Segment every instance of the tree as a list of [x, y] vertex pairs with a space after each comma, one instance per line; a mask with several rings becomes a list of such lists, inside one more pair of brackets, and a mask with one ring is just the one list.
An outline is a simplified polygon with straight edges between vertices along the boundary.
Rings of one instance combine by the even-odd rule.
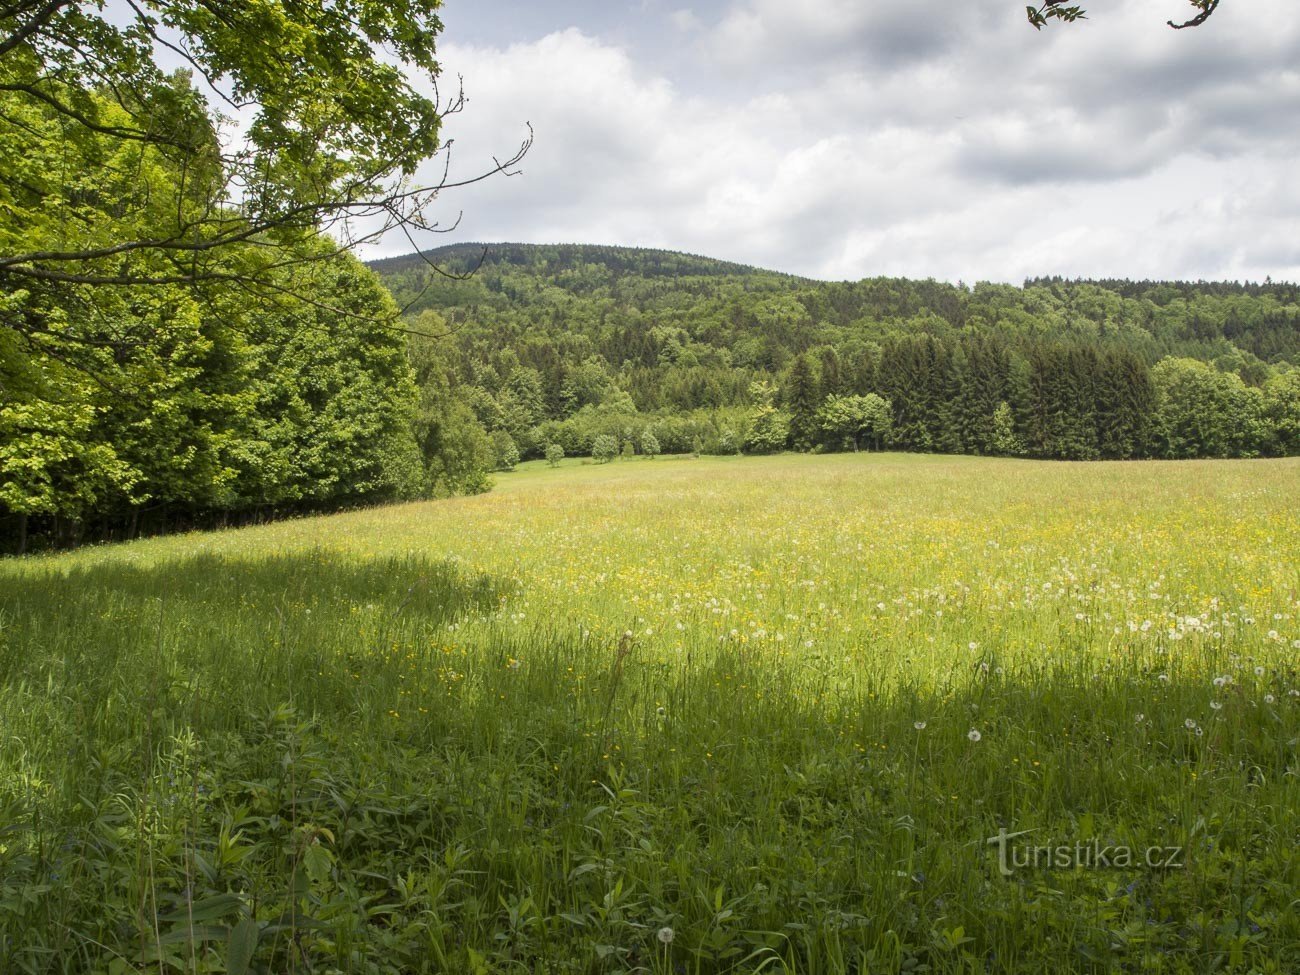
[[[1077, 5], [1067, 4], [1065, 0], [1047, 0], [1037, 7], [1030, 5], [1026, 7], [1027, 15], [1030, 24], [1040, 31], [1052, 18], [1068, 23], [1087, 18], [1085, 10]], [[1205, 23], [1217, 8], [1220, 0], [1187, 0], [1199, 12], [1187, 21], [1182, 22], [1168, 21], [1168, 26], [1174, 29], [1197, 27]]]
[[795, 449], [808, 449], [815, 439], [818, 425], [817, 412], [820, 401], [819, 380], [814, 363], [806, 353], [796, 357], [787, 375], [783, 389], [785, 405], [790, 417], [790, 435]]
[[1167, 358], [1151, 369], [1157, 396], [1155, 431], [1158, 450], [1163, 457], [1176, 458], [1249, 456], [1258, 449], [1259, 432], [1252, 422], [1262, 410], [1262, 393], [1247, 387], [1236, 374], [1219, 372], [1208, 364], [1187, 358]]
[[1008, 456], [1018, 456], [1024, 452], [1024, 444], [1016, 432], [1014, 416], [1010, 405], [1004, 401], [997, 406], [992, 415], [988, 443], [989, 448], [993, 453]]
[[[58, 311], [63, 331], [37, 340], [0, 329], [0, 515], [16, 515], [19, 548], [30, 522], [39, 534], [65, 544], [89, 533], [133, 536], [147, 518], [146, 530], [205, 518], [373, 502], [418, 496], [430, 489], [422, 459], [447, 459], [457, 438], [444, 425], [446, 405], [417, 392], [405, 336], [381, 323], [395, 312], [392, 298], [370, 271], [345, 254], [280, 273], [312, 273], [307, 286], [323, 300], [310, 304], [287, 298], [271, 309], [249, 307], [244, 294], [231, 286], [212, 290], [203, 302], [185, 285], [160, 286], [130, 297], [120, 289], [76, 290], [76, 301]], [[18, 303], [26, 298], [15, 294], [0, 300]]]
[[643, 454], [652, 459], [660, 453], [660, 443], [652, 429], [648, 428], [643, 432], [641, 439], [641, 448]]
[[495, 457], [495, 465], [497, 470], [513, 471], [520, 459], [519, 451], [514, 441], [506, 431], [502, 430], [493, 431], [491, 438]]
[[1266, 448], [1269, 453], [1278, 456], [1291, 456], [1300, 454], [1300, 368], [1282, 375], [1274, 377], [1267, 382], [1263, 390], [1265, 415], [1267, 419], [1269, 434]]
[[[155, 0], [105, 7], [71, 0], [18, 0], [0, 7], [0, 141], [6, 158], [37, 163], [0, 168], [7, 234], [0, 235], [0, 290], [17, 291], [16, 281], [116, 286], [238, 280], [265, 300], [276, 296], [284, 285], [271, 272], [319, 251], [286, 256], [282, 245], [335, 234], [346, 247], [397, 228], [408, 235], [434, 227], [424, 213], [439, 191], [474, 180], [415, 187], [408, 181], [418, 164], [439, 151], [442, 121], [464, 105], [460, 94], [443, 102], [436, 87], [440, 0], [340, 0], [330, 3], [214, 3], [209, 0]], [[207, 101], [248, 116], [240, 141], [224, 140]], [[87, 193], [82, 177], [94, 173], [134, 181], [135, 192]], [[167, 74], [155, 63], [157, 51], [188, 65], [184, 73]], [[40, 327], [28, 317], [5, 315], [5, 328]], [[517, 154], [489, 171], [505, 172], [527, 151], [527, 139]], [[409, 81], [397, 64], [423, 75], [424, 85]], [[40, 159], [58, 153], [64, 165], [42, 168]]]
[[552, 468], [558, 467], [565, 455], [564, 448], [555, 442], [547, 445], [545, 452], [545, 459]]
[[820, 426], [829, 436], [841, 442], [850, 442], [854, 451], [858, 450], [862, 436], [869, 437], [877, 449], [889, 433], [892, 425], [892, 407], [889, 401], [873, 393], [865, 396], [828, 396], [817, 415]]
[[483, 492], [491, 485], [487, 473], [494, 468], [496, 459], [492, 442], [470, 406], [453, 386], [449, 363], [450, 353], [445, 339], [435, 339], [428, 336], [445, 330], [445, 322], [433, 312], [425, 311], [416, 322], [419, 333], [410, 335], [408, 349], [418, 392], [418, 401], [413, 422], [415, 435], [425, 465], [424, 492], [435, 495]]
[[616, 438], [607, 434], [603, 434], [596, 437], [593, 442], [592, 457], [598, 463], [608, 463], [618, 456], [619, 448]]
[[762, 404], [754, 409], [750, 416], [750, 427], [744, 446], [751, 452], [764, 454], [781, 452], [784, 448], [790, 436], [790, 415], [768, 404]]

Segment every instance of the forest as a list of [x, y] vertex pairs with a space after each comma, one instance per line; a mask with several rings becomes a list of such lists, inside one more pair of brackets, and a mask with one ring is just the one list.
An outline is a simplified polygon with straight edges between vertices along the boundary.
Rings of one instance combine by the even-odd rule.
[[614, 247], [463, 244], [372, 264], [418, 332], [436, 336], [443, 382], [493, 438], [495, 466], [544, 455], [554, 445], [570, 456], [591, 454], [598, 439], [616, 441], [620, 453], [712, 453], [888, 449], [1078, 460], [1284, 456], [1300, 452], [1300, 307], [1296, 285], [1195, 282], [1028, 280], [1023, 287], [875, 278], [854, 282], [821, 282], [673, 252]]
[[154, 288], [146, 300], [117, 291], [59, 283], [9, 292], [3, 297], [10, 311], [56, 326], [0, 335], [0, 544], [11, 550], [196, 526], [241, 523], [291, 513], [486, 490], [491, 474], [527, 459], [877, 449], [1075, 460], [1284, 456], [1300, 453], [1300, 310], [1296, 285], [1036, 280], [1017, 286], [876, 278], [853, 282], [822, 282], [674, 252], [609, 247], [463, 244], [364, 266], [345, 253], [288, 266], [286, 296], [255, 310], [233, 283]]

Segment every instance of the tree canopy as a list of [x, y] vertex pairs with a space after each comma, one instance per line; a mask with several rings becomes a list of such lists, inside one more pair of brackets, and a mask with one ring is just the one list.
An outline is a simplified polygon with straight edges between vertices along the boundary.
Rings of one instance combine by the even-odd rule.
[[[7, 158], [23, 162], [0, 171], [0, 202], [6, 215], [0, 245], [0, 286], [26, 280], [106, 285], [161, 284], [235, 279], [275, 294], [274, 271], [290, 258], [277, 245], [330, 234], [344, 246], [396, 228], [407, 233], [430, 225], [424, 209], [450, 181], [423, 187], [409, 182], [418, 164], [439, 151], [442, 119], [463, 104], [459, 94], [440, 103], [435, 52], [440, 0], [268, 0], [254, 4], [211, 0], [127, 0], [111, 9], [72, 0], [17, 0], [0, 7], [0, 139]], [[164, 58], [184, 69], [168, 73], [159, 65]], [[493, 167], [503, 171], [519, 156]]]
[[[400, 301], [434, 309], [457, 326], [446, 344], [449, 386], [487, 430], [505, 430], [524, 458], [541, 457], [547, 445], [558, 443], [569, 457], [589, 454], [598, 436], [639, 445], [650, 429], [663, 453], [891, 448], [1071, 459], [1275, 455], [1300, 452], [1295, 434], [1300, 372], [1300, 288], [1294, 285], [1197, 282], [1031, 280], [1022, 287], [879, 278], [850, 282], [818, 282], [684, 254], [627, 248], [496, 244], [472, 280], [441, 279], [416, 257], [387, 259], [373, 265]], [[449, 270], [474, 266], [482, 257], [482, 245], [457, 245], [428, 256]]]

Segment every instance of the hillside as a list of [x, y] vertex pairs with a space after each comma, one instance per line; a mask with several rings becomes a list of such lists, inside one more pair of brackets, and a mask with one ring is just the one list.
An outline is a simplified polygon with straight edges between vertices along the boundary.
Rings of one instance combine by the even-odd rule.
[[[1299, 448], [1300, 291], [1292, 284], [1031, 280], [1022, 287], [880, 278], [851, 282], [824, 282], [673, 252], [579, 245], [466, 244], [372, 263], [412, 321], [428, 316], [417, 330], [440, 335], [447, 382], [472, 406], [483, 428], [509, 438], [525, 456], [539, 456], [548, 442], [585, 454], [602, 433], [638, 448], [647, 429], [665, 450], [838, 449], [865, 439], [902, 449], [1071, 458], [1237, 456], [1292, 453]], [[888, 421], [835, 423], [823, 413], [829, 397], [870, 397], [888, 401]]]

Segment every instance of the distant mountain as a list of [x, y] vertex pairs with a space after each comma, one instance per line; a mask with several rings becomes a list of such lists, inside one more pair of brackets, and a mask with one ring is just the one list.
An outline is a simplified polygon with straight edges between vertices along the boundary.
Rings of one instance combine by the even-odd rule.
[[385, 276], [404, 272], [426, 270], [431, 263], [450, 273], [463, 274], [484, 266], [508, 265], [512, 268], [550, 275], [594, 265], [605, 267], [616, 273], [623, 272], [652, 277], [733, 276], [777, 273], [737, 263], [692, 254], [660, 249], [584, 244], [541, 245], [516, 243], [471, 243], [447, 245], [422, 252], [371, 261], [369, 267]]

